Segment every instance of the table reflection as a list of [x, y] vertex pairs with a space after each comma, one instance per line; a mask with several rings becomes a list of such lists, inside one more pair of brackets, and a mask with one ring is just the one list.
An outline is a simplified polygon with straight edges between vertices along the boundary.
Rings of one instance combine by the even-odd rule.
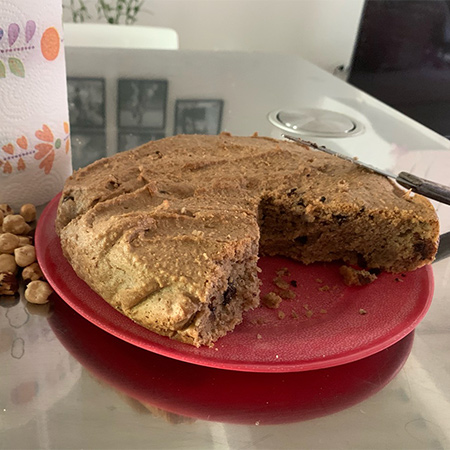
[[171, 422], [184, 421], [182, 417], [221, 422], [258, 425], [296, 422], [328, 415], [352, 406], [375, 394], [390, 382], [404, 365], [411, 351], [413, 340], [413, 332], [394, 345], [376, 354], [359, 361], [327, 369], [293, 373], [255, 373], [230, 371], [199, 366], [178, 361], [146, 351], [118, 339], [95, 326], [72, 310], [63, 300], [55, 296], [54, 313], [49, 319], [50, 325], [58, 338], [67, 349], [89, 372], [127, 397], [136, 406], [136, 401], [152, 412], [157, 411]]

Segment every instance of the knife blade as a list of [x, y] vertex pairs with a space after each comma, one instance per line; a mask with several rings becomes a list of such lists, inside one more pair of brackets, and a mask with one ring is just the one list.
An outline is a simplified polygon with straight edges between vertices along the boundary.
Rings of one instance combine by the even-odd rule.
[[351, 162], [381, 175], [394, 179], [399, 184], [407, 189], [410, 189], [416, 193], [445, 204], [450, 205], [450, 187], [422, 178], [410, 173], [402, 171], [397, 175], [370, 165], [352, 157], [347, 156], [327, 148], [324, 146], [319, 146], [312, 142], [304, 140], [300, 138], [283, 134], [282, 136], [287, 139], [302, 145], [305, 145], [315, 150], [321, 151]]

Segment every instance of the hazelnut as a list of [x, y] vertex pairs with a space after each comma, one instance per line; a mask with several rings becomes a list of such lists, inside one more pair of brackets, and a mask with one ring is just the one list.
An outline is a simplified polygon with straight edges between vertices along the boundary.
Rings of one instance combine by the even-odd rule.
[[31, 245], [32, 243], [32, 238], [28, 236], [17, 236], [19, 239], [19, 243], [18, 247], [22, 247], [26, 245]]
[[21, 207], [20, 211], [20, 215], [23, 217], [26, 222], [31, 222], [35, 220], [36, 220], [36, 209], [34, 205], [29, 203], [30, 204], [25, 204]]
[[5, 273], [7, 272], [15, 274], [17, 273], [17, 265], [14, 256], [9, 254], [1, 254], [0, 257], [0, 273]]
[[53, 291], [48, 283], [44, 281], [36, 280], [37, 281], [32, 281], [28, 284], [24, 294], [27, 301], [31, 303], [40, 304], [44, 304], [48, 302], [48, 298]]
[[11, 207], [7, 204], [0, 204], [0, 211], [2, 211], [4, 216], [11, 215], [9, 214], [14, 214], [14, 213]]
[[43, 278], [43, 274], [37, 262], [34, 262], [28, 266], [23, 269], [22, 276], [23, 280], [27, 281], [28, 280], [34, 281]]
[[20, 215], [8, 215], [4, 218], [3, 225], [3, 231], [7, 233], [12, 233], [17, 235], [24, 234], [28, 233], [32, 228], [25, 222], [24, 218]]
[[11, 254], [13, 253], [15, 248], [19, 247], [19, 237], [11, 233], [5, 233], [0, 235], [0, 253], [6, 253]]
[[18, 266], [23, 267], [25, 267], [31, 264], [36, 261], [36, 256], [35, 247], [31, 245], [25, 245], [25, 246], [17, 248], [14, 251], [15, 260]]
[[13, 295], [18, 291], [19, 285], [19, 284], [16, 278], [13, 274], [8, 272], [9, 273], [0, 273], [0, 295]]

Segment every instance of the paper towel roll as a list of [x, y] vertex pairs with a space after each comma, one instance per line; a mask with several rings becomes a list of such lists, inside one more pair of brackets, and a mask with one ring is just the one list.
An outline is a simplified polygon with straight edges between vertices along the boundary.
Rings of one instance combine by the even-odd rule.
[[25, 203], [44, 204], [60, 191], [66, 178], [72, 173], [65, 62], [62, 38], [62, 0], [0, 0], [0, 203], [7, 203], [16, 208]]

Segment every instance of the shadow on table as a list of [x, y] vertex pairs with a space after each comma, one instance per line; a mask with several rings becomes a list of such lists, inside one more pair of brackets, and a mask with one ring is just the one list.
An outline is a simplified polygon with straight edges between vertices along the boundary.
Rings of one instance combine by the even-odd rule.
[[393, 379], [407, 360], [412, 347], [414, 331], [394, 345], [376, 354], [358, 361], [327, 369], [290, 373], [254, 373], [223, 370], [194, 365], [158, 355], [131, 345], [105, 332], [80, 316], [59, 298], [55, 296], [54, 313], [49, 319], [49, 323], [60, 341], [79, 362], [94, 375], [119, 391], [140, 402], [148, 409], [167, 412], [166, 417], [174, 418], [178, 415], [194, 419], [243, 424], [274, 424], [296, 422], [328, 415], [352, 406], [375, 394]]

